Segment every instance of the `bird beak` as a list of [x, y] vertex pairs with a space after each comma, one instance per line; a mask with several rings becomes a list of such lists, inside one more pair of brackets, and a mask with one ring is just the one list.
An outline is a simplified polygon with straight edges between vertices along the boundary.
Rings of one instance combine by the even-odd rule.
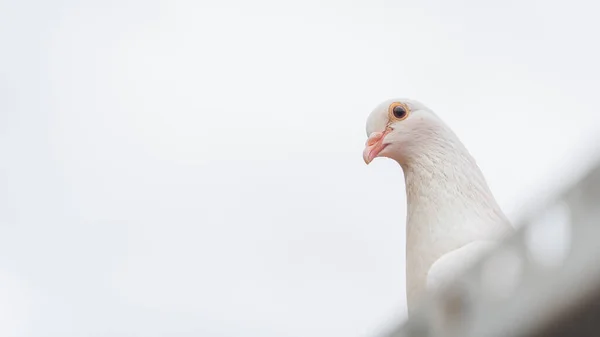
[[370, 134], [367, 140], [365, 148], [363, 152], [363, 158], [367, 166], [373, 159], [377, 157], [382, 150], [388, 145], [386, 143], [384, 146], [383, 141], [384, 137], [392, 130], [388, 128], [383, 132], [374, 132]]

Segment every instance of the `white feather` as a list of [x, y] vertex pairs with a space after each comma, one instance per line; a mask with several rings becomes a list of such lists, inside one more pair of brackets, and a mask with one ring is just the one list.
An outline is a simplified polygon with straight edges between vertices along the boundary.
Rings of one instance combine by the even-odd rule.
[[478, 240], [467, 244], [457, 249], [445, 254], [432, 264], [427, 275], [427, 291], [433, 291], [438, 289], [457, 277], [482, 257], [486, 253], [490, 251], [496, 246], [496, 242], [490, 241]]

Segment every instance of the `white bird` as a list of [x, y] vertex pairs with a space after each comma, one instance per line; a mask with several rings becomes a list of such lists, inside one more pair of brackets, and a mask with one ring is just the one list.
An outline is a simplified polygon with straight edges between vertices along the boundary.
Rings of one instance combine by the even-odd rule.
[[406, 234], [406, 291], [409, 316], [418, 304], [425, 292], [438, 287], [455, 277], [487, 251], [504, 236], [512, 232], [513, 228], [498, 205], [474, 159], [452, 130], [431, 110], [419, 102], [407, 99], [392, 99], [379, 104], [369, 115], [366, 125], [368, 139], [363, 154], [364, 161], [368, 164], [376, 157], [387, 157], [399, 163], [404, 172], [407, 201]]

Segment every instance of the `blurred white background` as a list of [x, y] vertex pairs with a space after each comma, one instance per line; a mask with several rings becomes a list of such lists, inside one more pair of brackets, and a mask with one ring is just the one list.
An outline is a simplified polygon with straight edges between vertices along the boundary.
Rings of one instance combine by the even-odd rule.
[[3, 0], [0, 5], [0, 333], [1, 337], [26, 336], [368, 336], [405, 316], [404, 265], [404, 184], [401, 169], [390, 160], [378, 159], [368, 167], [362, 162], [366, 116], [379, 101], [396, 96], [418, 99], [436, 111], [458, 134], [478, 161], [504, 211], [513, 219], [542, 192], [546, 194], [573, 180], [587, 167], [600, 124], [596, 101], [600, 84], [599, 5], [591, 1], [451, 1], [309, 0], [293, 2], [269, 1], [68, 1]]

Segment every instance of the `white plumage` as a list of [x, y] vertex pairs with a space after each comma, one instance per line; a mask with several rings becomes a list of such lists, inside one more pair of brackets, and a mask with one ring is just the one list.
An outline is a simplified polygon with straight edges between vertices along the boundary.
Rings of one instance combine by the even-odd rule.
[[373, 110], [367, 121], [367, 133], [369, 137], [363, 156], [367, 165], [376, 157], [388, 157], [398, 162], [404, 171], [407, 201], [406, 236], [406, 277], [408, 313], [412, 312], [427, 288], [437, 287], [459, 273], [495, 244], [500, 238], [513, 230], [510, 224], [498, 205], [475, 161], [455, 134], [435, 113], [419, 102], [406, 99], [394, 99], [383, 102]]

